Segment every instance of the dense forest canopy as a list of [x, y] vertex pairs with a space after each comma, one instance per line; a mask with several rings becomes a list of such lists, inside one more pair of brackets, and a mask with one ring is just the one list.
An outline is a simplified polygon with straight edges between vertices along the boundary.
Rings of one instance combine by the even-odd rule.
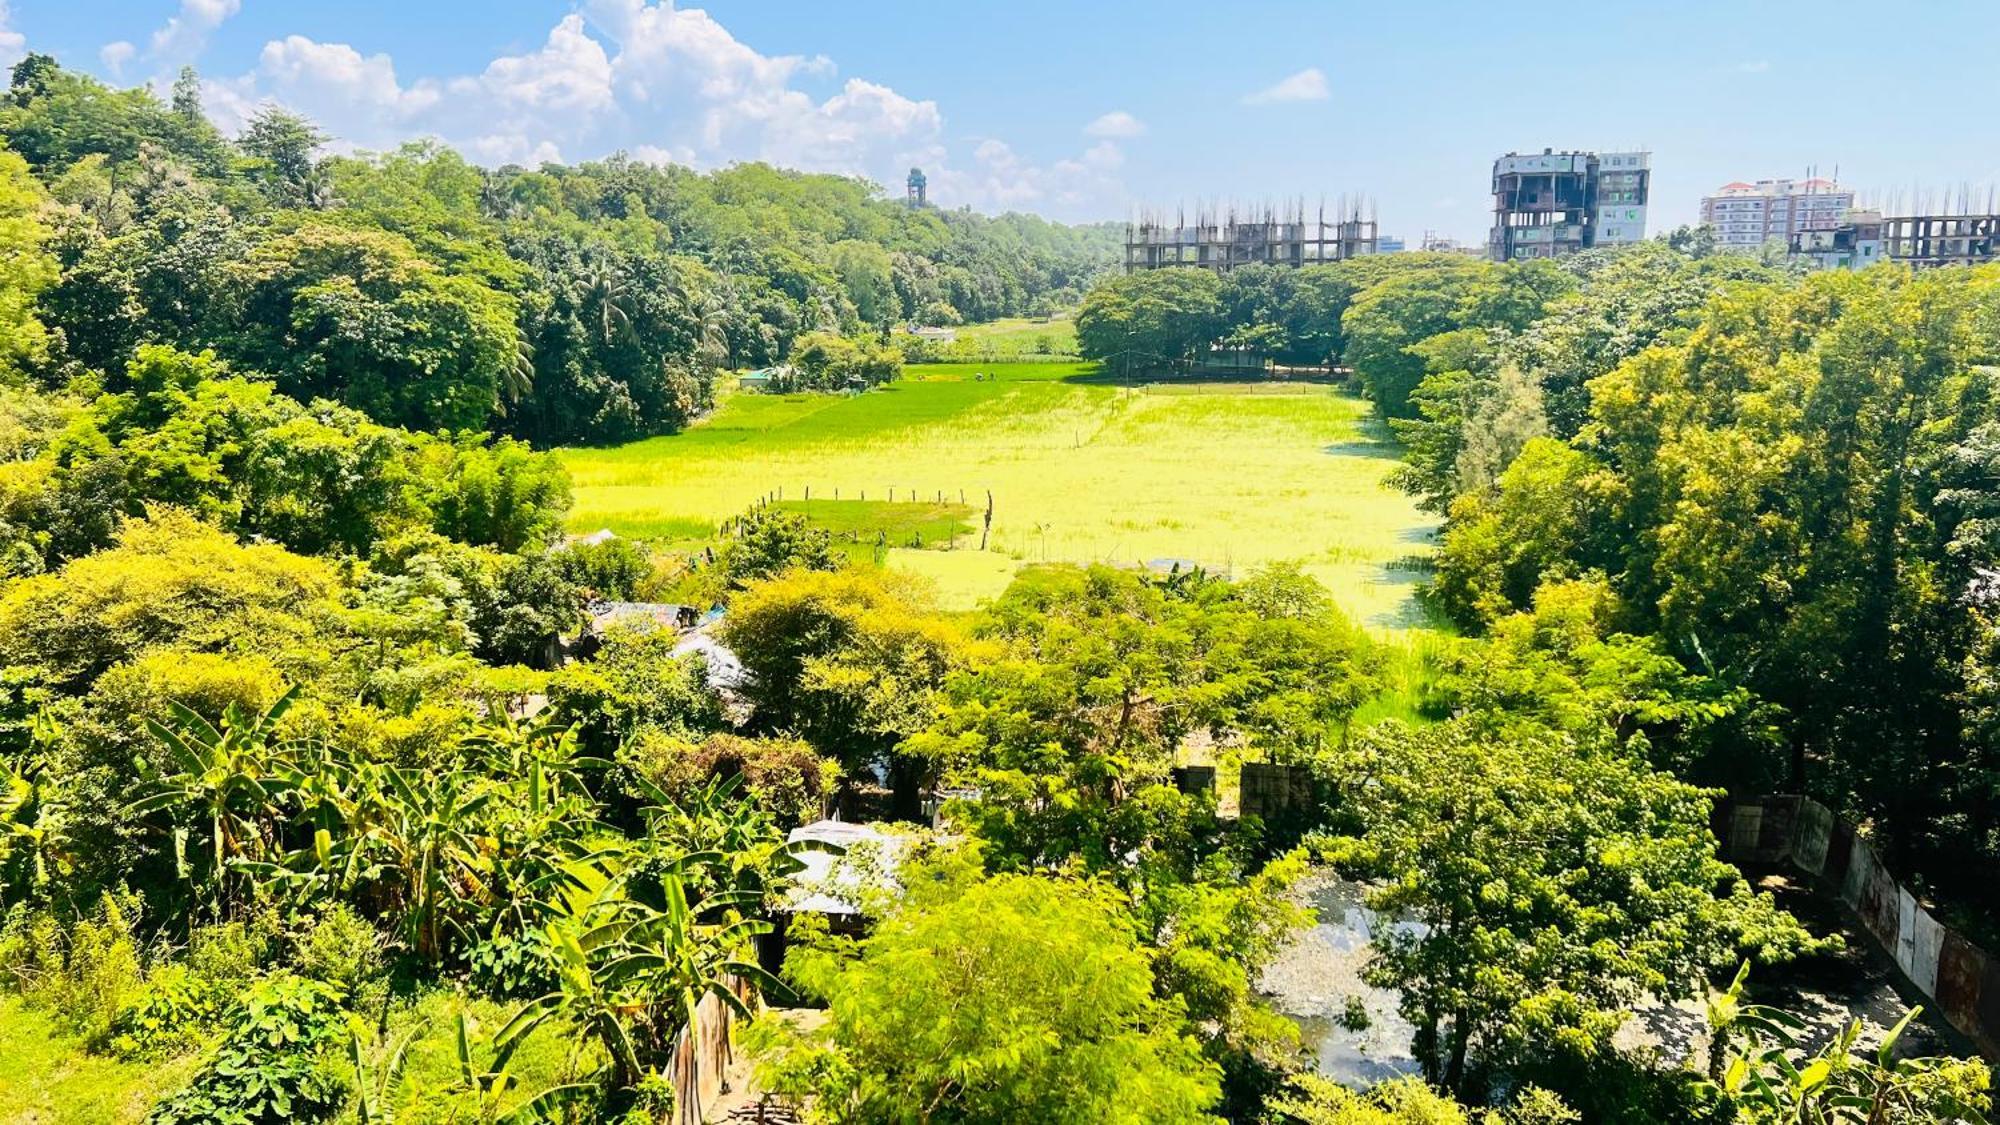
[[[784, 361], [807, 336], [882, 334], [892, 322], [948, 322], [1047, 313], [1069, 305], [1116, 254], [1111, 227], [1067, 227], [1019, 213], [993, 217], [892, 203], [862, 180], [741, 164], [706, 173], [615, 157], [576, 166], [477, 168], [449, 148], [418, 141], [386, 154], [324, 155], [328, 139], [306, 120], [267, 106], [235, 141], [220, 136], [202, 113], [197, 82], [185, 75], [166, 106], [142, 89], [114, 90], [38, 55], [20, 63], [0, 117], [9, 152], [0, 171], [9, 240], [37, 252], [10, 261], [8, 363], [56, 386], [87, 370], [117, 371], [143, 343], [206, 350], [304, 401], [322, 398], [357, 408], [379, 423], [418, 429], [492, 429], [541, 444], [612, 441], [675, 429], [709, 405], [715, 371]], [[20, 299], [40, 294], [32, 316]]]
[[[761, 1088], [818, 1122], [1421, 1123], [1974, 1121], [1988, 1104], [1983, 1066], [1806, 1041], [1790, 1015], [1744, 1002], [1746, 974], [1835, 952], [1715, 852], [1714, 800], [1793, 783], [1827, 798], [1969, 904], [1983, 887], [1942, 876], [1995, 859], [1995, 406], [2000, 270], [1812, 275], [1674, 240], [1547, 265], [1406, 254], [1300, 270], [1168, 271], [1102, 280], [1110, 232], [891, 205], [862, 182], [747, 165], [704, 174], [625, 161], [486, 171], [437, 146], [329, 157], [313, 124], [271, 107], [232, 141], [209, 126], [190, 74], [166, 104], [26, 58], [0, 111], [0, 1033], [59, 1054], [111, 1115], [155, 1123], [680, 1120], [686, 1036], [733, 1012]], [[1217, 346], [1350, 369], [1408, 446], [1398, 480], [1447, 521], [1430, 597], [1467, 634], [1419, 651], [1359, 628], [1294, 564], [1224, 579], [1197, 568], [1028, 567], [975, 612], [943, 612], [923, 582], [850, 556], [806, 516], [767, 506], [742, 514], [692, 563], [619, 538], [564, 539], [570, 482], [545, 445], [674, 430], [706, 408], [719, 369], [789, 360], [806, 390], [882, 383], [901, 365], [886, 325], [1047, 311], [1083, 292], [1079, 346], [1118, 372], [1170, 373]], [[1366, 981], [1394, 993], [1419, 1075], [1351, 1091], [1317, 1076], [1304, 1034], [1260, 992], [1260, 977], [1311, 916], [1302, 883], [1337, 874], [1387, 917]], [[1616, 1042], [1638, 1004], [1705, 1002], [1705, 1066], [1667, 1064]], [[1181, 769], [1283, 768], [1288, 800], [1251, 810]], [[791, 836], [830, 812], [882, 826], [850, 850]]]

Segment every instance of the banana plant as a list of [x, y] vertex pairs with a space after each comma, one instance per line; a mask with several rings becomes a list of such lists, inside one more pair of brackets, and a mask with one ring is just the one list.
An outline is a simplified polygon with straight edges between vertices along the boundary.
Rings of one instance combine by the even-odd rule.
[[394, 1125], [394, 1093], [401, 1080], [410, 1046], [425, 1028], [420, 1022], [386, 1045], [384, 1056], [374, 1065], [369, 1065], [368, 1053], [358, 1029], [350, 1027], [349, 1052], [355, 1076], [355, 1104], [358, 1125]]
[[641, 811], [647, 825], [647, 839], [656, 849], [679, 857], [679, 867], [690, 874], [690, 889], [703, 896], [709, 891], [745, 893], [751, 902], [778, 892], [789, 878], [805, 868], [800, 856], [807, 851], [841, 852], [840, 847], [821, 841], [786, 842], [768, 812], [740, 798], [741, 776], [714, 778], [677, 798], [643, 776], [635, 779], [651, 803]]
[[1863, 1025], [1859, 1018], [1848, 1023], [1815, 1053], [1807, 1054], [1800, 1044], [1808, 1025], [1793, 1015], [1773, 1008], [1740, 1003], [1746, 971], [1740, 971], [1730, 989], [1709, 1003], [1710, 1024], [1719, 1047], [1737, 1044], [1725, 1064], [1710, 1063], [1716, 1087], [1739, 1107], [1745, 1121], [1802, 1125], [1878, 1125], [1922, 1121], [1986, 1125], [1988, 1072], [1979, 1061], [1942, 1058], [1896, 1058], [1895, 1046], [1923, 1008], [1914, 1008], [1887, 1032], [1872, 1058], [1856, 1052]]
[[676, 871], [658, 879], [665, 906], [660, 910], [624, 895], [618, 878], [582, 903], [572, 900], [544, 929], [554, 960], [558, 988], [525, 1004], [496, 1037], [496, 1045], [507, 1055], [534, 1029], [558, 1017], [580, 1040], [594, 1042], [609, 1060], [605, 1077], [613, 1090], [633, 1089], [650, 1073], [660, 1073], [670, 1061], [676, 1035], [695, 1022], [701, 1000], [712, 995], [737, 1014], [748, 1017], [751, 1005], [736, 993], [736, 982], [746, 982], [752, 989], [783, 990], [783, 985], [755, 964], [741, 959], [756, 936], [769, 930], [768, 923], [743, 917], [741, 911], [755, 905], [755, 894], [714, 894], [697, 906], [691, 905], [682, 877]]
[[235, 864], [265, 862], [277, 841], [282, 799], [291, 786], [285, 775], [285, 749], [272, 744], [276, 725], [296, 700], [299, 690], [294, 686], [261, 714], [251, 715], [232, 702], [218, 727], [178, 701], [168, 703], [169, 721], [147, 719], [146, 726], [164, 746], [175, 772], [160, 777], [151, 793], [128, 806], [127, 811], [136, 816], [167, 809], [196, 809], [207, 823], [206, 874], [196, 889], [205, 893], [219, 916], [230, 915], [241, 894], [229, 876]]

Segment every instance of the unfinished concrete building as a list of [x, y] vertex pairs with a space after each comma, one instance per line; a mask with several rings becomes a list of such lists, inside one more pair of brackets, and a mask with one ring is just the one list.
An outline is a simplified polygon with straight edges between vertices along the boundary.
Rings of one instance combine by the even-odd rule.
[[2000, 252], [2000, 214], [1948, 214], [1894, 217], [1883, 220], [1882, 241], [1887, 258], [1921, 268], [1954, 265], [1974, 265], [1995, 261]]
[[1362, 201], [1342, 199], [1330, 217], [1324, 203], [1310, 213], [1302, 201], [1285, 208], [1265, 207], [1252, 211], [1198, 209], [1191, 223], [1184, 213], [1177, 213], [1170, 226], [1163, 214], [1145, 213], [1126, 225], [1125, 272], [1187, 266], [1225, 272], [1243, 265], [1260, 264], [1294, 267], [1340, 261], [1377, 252], [1377, 230], [1371, 207]]
[[1595, 247], [1643, 241], [1650, 184], [1649, 153], [1642, 152], [1599, 153], [1545, 149], [1541, 154], [1508, 153], [1493, 163], [1494, 222], [1489, 238], [1488, 254], [1495, 261], [1559, 257]]

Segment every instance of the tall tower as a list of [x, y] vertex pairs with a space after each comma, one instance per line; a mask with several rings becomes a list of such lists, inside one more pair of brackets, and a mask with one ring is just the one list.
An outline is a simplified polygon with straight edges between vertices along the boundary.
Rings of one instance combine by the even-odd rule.
[[921, 169], [912, 167], [907, 178], [907, 205], [913, 208], [921, 208], [927, 205], [927, 180]]

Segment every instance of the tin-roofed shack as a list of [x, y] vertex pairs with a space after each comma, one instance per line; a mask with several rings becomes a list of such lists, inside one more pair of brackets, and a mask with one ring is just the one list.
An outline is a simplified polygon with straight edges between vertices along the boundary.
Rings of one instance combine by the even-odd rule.
[[885, 832], [875, 826], [823, 819], [792, 830], [787, 842], [830, 844], [833, 850], [802, 851], [798, 857], [804, 868], [793, 877], [793, 887], [782, 908], [789, 913], [817, 913], [858, 924], [864, 914], [865, 900], [872, 893], [898, 891], [897, 870], [909, 838]]

